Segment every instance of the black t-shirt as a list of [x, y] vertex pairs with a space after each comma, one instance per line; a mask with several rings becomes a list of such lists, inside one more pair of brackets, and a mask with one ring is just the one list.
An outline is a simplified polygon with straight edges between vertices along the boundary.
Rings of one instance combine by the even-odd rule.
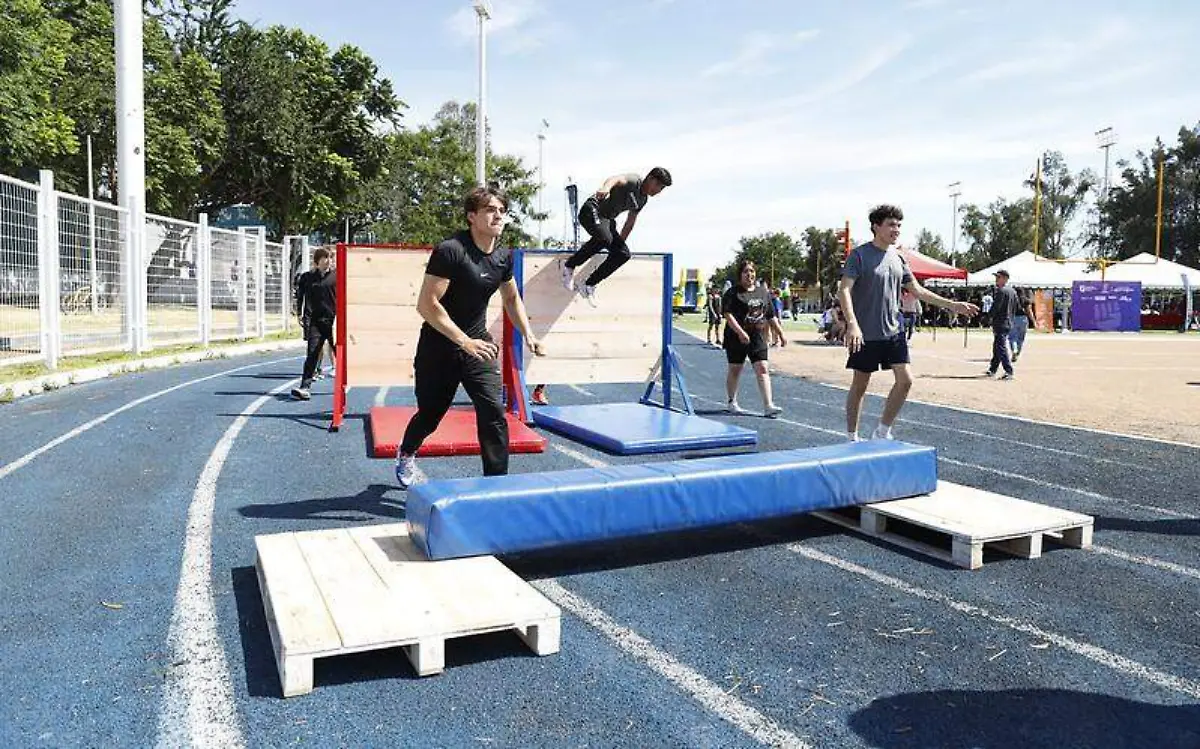
[[[452, 321], [470, 338], [491, 340], [487, 330], [487, 310], [491, 297], [500, 286], [513, 278], [513, 256], [510, 249], [497, 247], [489, 254], [483, 253], [474, 243], [468, 231], [463, 231], [439, 244], [432, 253], [426, 268], [426, 274], [449, 280], [449, 286], [440, 301]], [[449, 342], [444, 336], [427, 323], [422, 326], [422, 337]]]
[[300, 275], [296, 289], [299, 315], [306, 320], [333, 320], [336, 314], [336, 273], [333, 269], [323, 274], [315, 268]]
[[732, 315], [742, 329], [751, 334], [765, 330], [767, 321], [775, 317], [775, 311], [770, 293], [764, 285], [758, 283], [754, 289], [747, 291], [736, 285], [730, 288], [722, 298], [722, 311]]

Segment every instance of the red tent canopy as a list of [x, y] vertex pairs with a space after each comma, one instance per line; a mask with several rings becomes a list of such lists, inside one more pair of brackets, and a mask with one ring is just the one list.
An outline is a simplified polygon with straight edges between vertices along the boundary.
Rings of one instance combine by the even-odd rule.
[[957, 268], [925, 255], [913, 249], [901, 247], [900, 250], [907, 260], [914, 275], [919, 282], [931, 278], [949, 278], [966, 280], [968, 273], [965, 268]]

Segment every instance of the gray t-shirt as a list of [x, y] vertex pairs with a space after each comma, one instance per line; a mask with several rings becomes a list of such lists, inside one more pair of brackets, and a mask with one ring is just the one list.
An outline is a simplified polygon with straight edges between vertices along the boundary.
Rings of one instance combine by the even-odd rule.
[[842, 275], [856, 280], [851, 292], [853, 307], [864, 341], [878, 341], [891, 339], [902, 333], [900, 310], [902, 287], [914, 279], [907, 262], [896, 249], [882, 250], [869, 242], [853, 249], [847, 257]]
[[599, 201], [599, 214], [601, 218], [614, 219], [626, 211], [638, 212], [645, 206], [648, 200], [648, 196], [642, 192], [642, 177], [632, 173], [624, 176], [625, 182], [614, 187], [610, 191], [606, 199]]
[[1009, 285], [1002, 287], [996, 287], [991, 314], [993, 331], [1006, 331], [1011, 330], [1013, 323], [1013, 318], [1017, 311], [1019, 303], [1016, 291]]

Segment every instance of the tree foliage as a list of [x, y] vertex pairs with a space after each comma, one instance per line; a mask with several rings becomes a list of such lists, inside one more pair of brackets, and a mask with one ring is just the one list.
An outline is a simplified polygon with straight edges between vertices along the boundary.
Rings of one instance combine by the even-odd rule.
[[[1068, 250], [1073, 250], [1080, 246], [1085, 235], [1081, 232], [1077, 237], [1070, 234], [1073, 223], [1083, 205], [1098, 183], [1096, 176], [1091, 170], [1085, 169], [1077, 173], [1071, 172], [1062, 153], [1050, 150], [1042, 159], [1039, 219], [1039, 254], [1052, 258], [1063, 258]], [[1025, 185], [1032, 190], [1036, 190], [1036, 175], [1032, 175]]]
[[1033, 207], [1031, 198], [1008, 201], [1000, 197], [985, 208], [970, 203], [962, 207], [961, 227], [968, 244], [962, 265], [977, 269], [999, 262], [1006, 258], [1023, 251], [1033, 249]]
[[78, 149], [71, 117], [62, 108], [52, 92], [67, 79], [67, 63], [71, 29], [67, 23], [56, 17], [38, 0], [0, 0], [0, 171], [31, 177], [30, 172]]
[[1100, 228], [1092, 238], [1093, 245], [1108, 249], [1107, 255], [1116, 259], [1124, 259], [1143, 252], [1154, 253], [1158, 210], [1158, 163], [1164, 161], [1161, 253], [1163, 257], [1195, 267], [1200, 266], [1200, 125], [1193, 128], [1180, 128], [1176, 145], [1169, 148], [1160, 141], [1148, 152], [1139, 151], [1134, 160], [1118, 162], [1121, 182], [1112, 186], [1100, 209]]
[[743, 259], [748, 259], [755, 263], [758, 277], [773, 287], [779, 286], [779, 282], [784, 279], [792, 280], [805, 264], [802, 244], [783, 232], [771, 232], [742, 238], [739, 241], [740, 247], [733, 261], [715, 272], [712, 280], [720, 284], [727, 280], [737, 283], [737, 267]]
[[951, 260], [949, 251], [945, 248], [943, 240], [941, 236], [927, 229], [923, 228], [918, 232], [915, 245], [916, 251], [934, 259], [947, 263]]

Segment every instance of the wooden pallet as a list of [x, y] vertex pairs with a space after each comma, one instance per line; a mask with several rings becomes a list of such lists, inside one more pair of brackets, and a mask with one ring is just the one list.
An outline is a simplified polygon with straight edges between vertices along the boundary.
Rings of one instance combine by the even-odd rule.
[[985, 547], [1028, 559], [1040, 557], [1044, 538], [1048, 537], [1068, 547], [1089, 548], [1092, 543], [1093, 517], [949, 482], [939, 481], [936, 492], [927, 495], [815, 513], [823, 519], [914, 551], [918, 551], [969, 569], [982, 567]]
[[406, 524], [388, 524], [354, 528], [256, 536], [257, 574], [285, 698], [313, 691], [313, 659], [385, 648], [402, 647], [420, 676], [442, 672], [446, 639], [512, 629], [540, 656], [558, 652], [560, 644], [560, 609], [492, 556], [432, 562], [425, 559], [408, 537]]

